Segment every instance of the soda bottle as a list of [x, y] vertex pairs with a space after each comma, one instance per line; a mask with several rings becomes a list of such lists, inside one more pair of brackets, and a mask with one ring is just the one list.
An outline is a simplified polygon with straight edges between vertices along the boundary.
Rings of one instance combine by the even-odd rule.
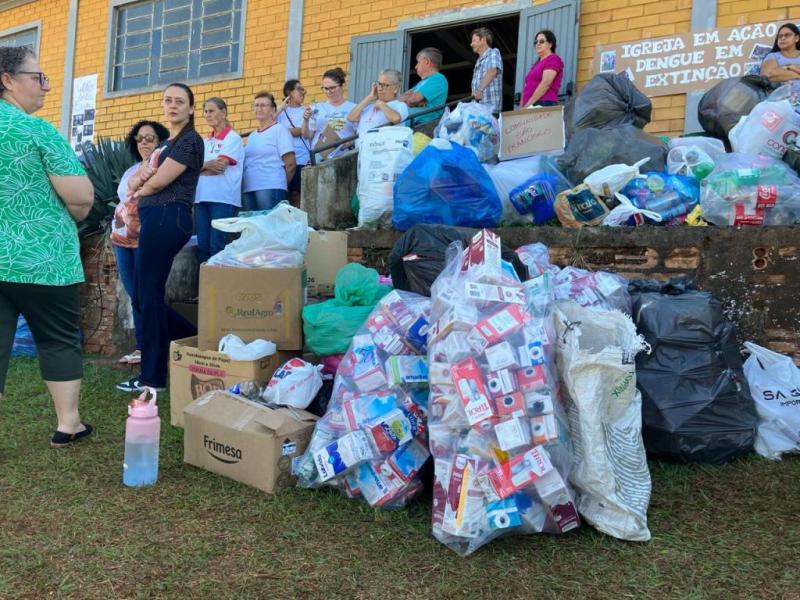
[[313, 106], [309, 119], [308, 124], [308, 128], [310, 133], [316, 132], [317, 126], [317, 120], [318, 108]]
[[[136, 487], [155, 484], [158, 476], [160, 432], [160, 423], [156, 403], [156, 391], [146, 387], [142, 394], [129, 404], [125, 432], [125, 445], [123, 471], [123, 484], [130, 487]], [[145, 399], [149, 391], [153, 395], [149, 401]]]

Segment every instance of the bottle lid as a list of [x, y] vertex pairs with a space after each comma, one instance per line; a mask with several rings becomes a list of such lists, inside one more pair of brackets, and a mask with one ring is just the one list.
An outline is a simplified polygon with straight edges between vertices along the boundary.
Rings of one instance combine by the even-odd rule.
[[[154, 389], [146, 387], [140, 396], [132, 401], [131, 402], [128, 407], [128, 411], [129, 415], [138, 418], [150, 418], [158, 416], [158, 411], [156, 403], [157, 395]], [[147, 396], [148, 390], [152, 396], [151, 400], [147, 400]]]

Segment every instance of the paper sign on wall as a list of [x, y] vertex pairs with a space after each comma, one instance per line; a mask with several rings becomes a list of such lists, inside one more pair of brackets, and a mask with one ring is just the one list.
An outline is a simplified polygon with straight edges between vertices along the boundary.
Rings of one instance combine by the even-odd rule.
[[94, 74], [74, 79], [73, 84], [72, 110], [71, 117], [71, 132], [70, 141], [73, 148], [80, 156], [83, 147], [87, 144], [92, 145], [95, 134], [95, 120], [97, 85], [98, 74]]
[[563, 151], [565, 144], [564, 115], [562, 106], [538, 107], [501, 113], [499, 118], [500, 130], [500, 143], [499, 160], [506, 160], [541, 154], [554, 153]]

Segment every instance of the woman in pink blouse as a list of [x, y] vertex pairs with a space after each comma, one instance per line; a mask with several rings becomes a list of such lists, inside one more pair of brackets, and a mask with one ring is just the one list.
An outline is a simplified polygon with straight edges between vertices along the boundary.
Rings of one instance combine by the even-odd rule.
[[542, 30], [535, 35], [535, 49], [540, 59], [532, 67], [525, 78], [522, 96], [522, 108], [533, 106], [551, 106], [557, 104], [559, 91], [563, 75], [563, 60], [555, 53], [556, 47], [556, 38], [552, 31]]

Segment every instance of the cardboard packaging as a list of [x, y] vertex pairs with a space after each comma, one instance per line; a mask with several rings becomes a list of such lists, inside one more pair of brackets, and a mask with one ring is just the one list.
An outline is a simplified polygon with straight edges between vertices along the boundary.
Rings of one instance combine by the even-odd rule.
[[308, 295], [313, 296], [329, 297], [334, 295], [334, 284], [337, 271], [347, 264], [348, 236], [347, 231], [309, 231], [309, 242], [306, 252], [306, 258], [308, 282]]
[[298, 353], [293, 351], [279, 351], [272, 355], [253, 361], [232, 361], [227, 354], [211, 350], [202, 351], [197, 348], [197, 336], [174, 341], [170, 345], [170, 402], [171, 422], [173, 426], [183, 427], [183, 410], [188, 404], [207, 393], [216, 390], [226, 390], [236, 383], [253, 380], [265, 385], [277, 368]]
[[302, 267], [281, 269], [259, 268], [236, 268], [203, 264], [200, 269], [200, 288], [198, 326], [198, 340], [200, 350], [216, 350], [220, 339], [228, 333], [234, 333], [248, 343], [258, 338], [274, 342], [280, 350], [301, 350], [303, 346], [302, 323], [301, 312], [306, 300], [306, 268]]
[[269, 493], [295, 484], [292, 469], [293, 459], [302, 456], [310, 439], [317, 417], [305, 411], [285, 408], [272, 409], [224, 391], [213, 391], [192, 402], [184, 410], [184, 462], [246, 484]]

